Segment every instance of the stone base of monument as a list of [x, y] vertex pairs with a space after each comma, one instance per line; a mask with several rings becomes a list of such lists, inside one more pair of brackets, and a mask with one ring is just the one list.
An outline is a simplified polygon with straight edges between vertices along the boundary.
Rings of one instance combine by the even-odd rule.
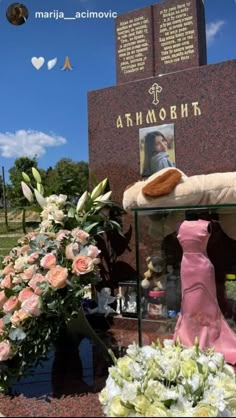
[[[89, 338], [85, 338], [82, 336], [80, 341], [77, 345], [71, 344], [71, 341], [65, 340], [52, 351], [49, 354], [48, 358], [39, 366], [34, 369], [32, 375], [23, 378], [12, 386], [11, 391], [12, 396], [21, 394], [29, 398], [36, 397], [48, 397], [59, 398], [66, 395], [74, 395], [86, 393], [95, 393], [99, 391], [104, 387], [106, 379], [108, 375], [108, 367], [113, 363], [106, 360], [103, 355], [100, 347]], [[126, 318], [119, 315], [105, 317], [104, 315], [98, 314], [90, 315], [89, 321], [91, 325], [108, 348], [111, 348], [116, 357], [124, 355], [128, 345], [139, 341], [138, 324], [137, 318]], [[147, 345], [159, 338], [172, 338], [174, 328], [176, 321], [175, 319], [162, 320], [142, 320], [142, 344]]]
[[[141, 329], [142, 345], [150, 344], [152, 341], [156, 341], [158, 337], [162, 338], [167, 336], [172, 337], [176, 323], [176, 318], [170, 318], [168, 319], [158, 319], [160, 320], [144, 319], [142, 320]], [[139, 339], [138, 324], [138, 318], [128, 318], [117, 315], [112, 318], [112, 322], [110, 330], [115, 335], [116, 339], [122, 346], [126, 347], [134, 341], [138, 343]]]

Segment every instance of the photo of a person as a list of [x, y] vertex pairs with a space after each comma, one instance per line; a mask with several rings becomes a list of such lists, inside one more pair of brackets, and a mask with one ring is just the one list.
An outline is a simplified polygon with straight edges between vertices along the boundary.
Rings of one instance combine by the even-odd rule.
[[[140, 129], [140, 149], [140, 174], [143, 176], [149, 176], [154, 173], [164, 168], [171, 167], [175, 167], [173, 140], [174, 140], [173, 131], [173, 123], [168, 125], [164, 125], [165, 130], [162, 126], [149, 128], [144, 129]], [[172, 151], [172, 156], [170, 156], [170, 151]], [[166, 131], [168, 126], [168, 132]]]
[[14, 25], [20, 25], [24, 24], [27, 20], [29, 15], [28, 10], [24, 4], [18, 3], [12, 3], [8, 8], [6, 12], [6, 16], [9, 22], [10, 23]]

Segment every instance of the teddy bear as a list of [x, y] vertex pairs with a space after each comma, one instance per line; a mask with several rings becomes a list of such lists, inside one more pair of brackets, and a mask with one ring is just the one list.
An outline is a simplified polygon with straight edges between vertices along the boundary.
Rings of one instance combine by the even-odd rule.
[[164, 290], [166, 286], [166, 285], [165, 262], [163, 257], [161, 254], [153, 256], [148, 256], [146, 259], [148, 269], [144, 274], [144, 278], [141, 282], [141, 286], [145, 289], [155, 290], [156, 291], [160, 290]]

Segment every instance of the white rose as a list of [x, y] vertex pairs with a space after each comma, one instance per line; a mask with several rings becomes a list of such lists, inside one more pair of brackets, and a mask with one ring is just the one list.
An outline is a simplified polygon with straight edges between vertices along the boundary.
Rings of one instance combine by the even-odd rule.
[[108, 399], [112, 399], [114, 396], [119, 395], [123, 392], [122, 391], [121, 387], [116, 384], [114, 380], [111, 376], [109, 376], [106, 381], [106, 387]]
[[222, 369], [223, 365], [224, 365], [225, 361], [223, 354], [219, 353], [214, 353], [214, 354], [211, 359], [211, 361], [213, 361], [216, 365], [218, 369]]
[[52, 203], [56, 203], [57, 199], [57, 195], [55, 194], [54, 194], [50, 195], [50, 196], [46, 198], [47, 203], [51, 204]]
[[60, 194], [58, 197], [57, 201], [58, 205], [64, 205], [66, 203], [67, 199], [67, 195]]
[[150, 346], [143, 346], [141, 349], [142, 353], [145, 357], [146, 359], [156, 357], [156, 356], [159, 351], [159, 350]]
[[48, 212], [51, 214], [55, 211], [58, 210], [58, 206], [55, 204], [49, 204], [47, 207]]
[[14, 268], [16, 272], [21, 272], [23, 271], [25, 266], [27, 263], [27, 257], [23, 256], [25, 257], [20, 257], [17, 259], [16, 260], [14, 264]]
[[53, 214], [53, 218], [55, 222], [59, 222], [59, 223], [63, 220], [65, 216], [63, 211], [61, 210], [56, 210]]
[[41, 216], [43, 220], [48, 220], [49, 214], [49, 212], [47, 208], [44, 208], [41, 213]]

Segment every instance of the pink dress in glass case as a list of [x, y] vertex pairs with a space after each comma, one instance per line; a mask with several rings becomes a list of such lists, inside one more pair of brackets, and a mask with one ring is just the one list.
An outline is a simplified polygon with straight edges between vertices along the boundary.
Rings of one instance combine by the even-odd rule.
[[209, 228], [212, 224], [208, 221], [199, 219], [195, 221], [183, 221], [179, 229], [177, 237], [183, 249], [183, 254], [181, 264], [181, 277], [182, 293], [181, 312], [177, 322], [174, 335], [175, 340], [178, 336], [183, 345], [189, 346], [193, 345], [196, 336], [198, 337], [200, 348], [205, 349], [210, 347], [214, 347], [216, 351], [222, 353], [225, 357], [227, 363], [236, 364], [236, 335], [231, 329], [225, 320], [223, 315], [219, 307], [216, 294], [215, 275], [214, 267], [209, 259], [206, 251], [208, 240], [210, 236]]

